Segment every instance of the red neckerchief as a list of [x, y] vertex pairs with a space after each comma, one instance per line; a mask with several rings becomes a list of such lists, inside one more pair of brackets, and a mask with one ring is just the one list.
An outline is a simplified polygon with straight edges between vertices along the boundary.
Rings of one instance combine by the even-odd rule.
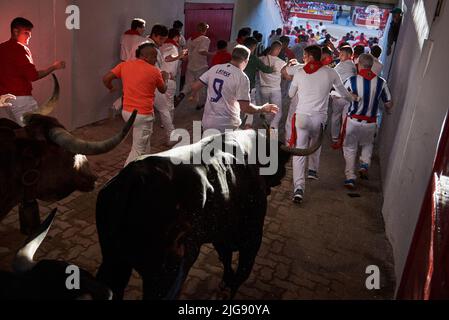
[[322, 61], [311, 61], [313, 62], [309, 62], [304, 68], [304, 71], [308, 74], [312, 74], [319, 70], [324, 65], [320, 62]]
[[125, 35], [140, 35], [140, 34], [137, 30], [133, 30], [131, 29], [127, 31], [126, 30]]
[[333, 62], [333, 61], [332, 57], [327, 56], [326, 58], [325, 58], [321, 61], [324, 66], [329, 65]]
[[372, 81], [370, 80], [374, 79], [377, 76], [371, 69], [360, 69], [358, 74], [364, 78], [364, 79]]
[[289, 140], [288, 143], [290, 148], [295, 148], [297, 144], [297, 138], [298, 140], [296, 125], [297, 116], [296, 112], [293, 116], [292, 121], [291, 131], [291, 135]]
[[238, 37], [236, 41], [239, 45], [243, 45], [244, 43], [244, 39], [239, 38]]
[[174, 46], [179, 47], [178, 41], [177, 43], [174, 39], [168, 39], [164, 42], [168, 44], [173, 44]]
[[202, 34], [197, 32], [198, 33], [193, 34], [191, 38], [191, 40], [194, 40], [200, 37], [201, 35], [202, 37]]

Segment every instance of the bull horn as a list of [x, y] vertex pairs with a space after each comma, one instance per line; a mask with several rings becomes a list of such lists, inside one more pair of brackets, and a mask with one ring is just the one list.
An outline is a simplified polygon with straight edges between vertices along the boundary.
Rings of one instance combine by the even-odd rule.
[[307, 156], [312, 154], [316, 152], [322, 145], [323, 140], [324, 136], [324, 127], [322, 126], [321, 128], [320, 137], [315, 145], [310, 148], [306, 149], [304, 149], [290, 148], [284, 145], [281, 146], [281, 149], [286, 152], [291, 154], [294, 156]]
[[46, 116], [50, 114], [55, 108], [58, 102], [60, 93], [60, 88], [59, 83], [57, 78], [53, 73], [52, 75], [54, 84], [54, 88], [53, 93], [49, 100], [41, 106], [38, 109], [35, 113], [40, 114]]
[[262, 124], [265, 130], [266, 129], [268, 132], [269, 135], [270, 133], [270, 125], [265, 115], [266, 114], [261, 114], [260, 117], [262, 121]]
[[64, 149], [74, 154], [91, 155], [97, 155], [106, 153], [117, 147], [126, 137], [134, 123], [137, 115], [136, 109], [126, 124], [121, 131], [111, 138], [103, 141], [93, 142], [86, 141], [75, 137], [66, 130], [62, 128], [52, 128], [49, 132], [49, 139]]
[[245, 115], [244, 119], [243, 117], [242, 123], [240, 127], [241, 130], [244, 130], [248, 120], [248, 115]]
[[44, 240], [54, 220], [56, 213], [57, 209], [54, 209], [51, 213], [36, 231], [25, 243], [25, 244], [17, 253], [15, 257], [12, 265], [14, 272], [19, 273], [25, 273], [32, 270], [36, 263], [33, 259], [36, 252]]

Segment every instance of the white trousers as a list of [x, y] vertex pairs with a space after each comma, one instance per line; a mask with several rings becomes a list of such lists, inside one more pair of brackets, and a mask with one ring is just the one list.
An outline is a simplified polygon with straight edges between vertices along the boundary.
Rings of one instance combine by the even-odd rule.
[[[184, 87], [182, 91], [186, 96], [191, 92], [191, 88], [194, 82], [198, 80], [204, 73], [208, 71], [208, 68], [204, 68], [196, 71], [193, 71], [188, 69], [186, 70], [185, 79], [185, 83]], [[207, 88], [205, 87], [199, 91], [198, 96], [198, 104], [200, 105], [204, 105], [206, 101], [207, 95]]]
[[359, 122], [356, 120], [348, 118], [347, 120], [345, 142], [344, 140], [343, 150], [346, 163], [346, 169], [345, 171], [347, 179], [352, 179], [356, 180], [357, 177], [356, 172], [356, 159], [358, 151], [358, 147], [361, 146], [362, 150], [360, 160], [360, 162], [370, 166], [372, 156], [374, 139], [377, 129], [377, 124], [373, 123], [369, 124], [365, 122]]
[[333, 143], [339, 140], [340, 135], [342, 123], [344, 122], [344, 118], [347, 114], [350, 106], [350, 102], [343, 98], [338, 97], [334, 96], [331, 96], [331, 106], [332, 110], [331, 123], [331, 131]]
[[[327, 121], [327, 115], [317, 114], [300, 114], [296, 113], [296, 126], [297, 138], [296, 147], [302, 149], [308, 148], [316, 144], [320, 138], [321, 127], [325, 125]], [[306, 164], [306, 158], [309, 160], [308, 166], [308, 170], [313, 170], [318, 172], [320, 163], [321, 148], [313, 154], [307, 157], [297, 157], [293, 157], [293, 169], [294, 191], [301, 189], [305, 192], [305, 184], [306, 180], [305, 176]]]
[[282, 116], [282, 93], [281, 88], [277, 89], [270, 88], [266, 87], [261, 87], [260, 94], [261, 94], [262, 104], [268, 103], [277, 105], [279, 108], [279, 112], [275, 115], [267, 115], [267, 119], [269, 122], [271, 127], [278, 130]]
[[[133, 139], [132, 148], [125, 165], [125, 167], [130, 163], [135, 160], [140, 156], [150, 154], [151, 150], [151, 138], [153, 131], [154, 115], [137, 115], [134, 125], [133, 132]], [[126, 122], [131, 118], [132, 113], [124, 111], [122, 113], [123, 118]]]
[[35, 99], [31, 96], [17, 96], [16, 100], [12, 100], [9, 102], [13, 105], [6, 108], [8, 115], [11, 119], [21, 126], [26, 126], [23, 122], [23, 115], [29, 112], [35, 112], [38, 108], [38, 104]]
[[167, 86], [167, 90], [165, 94], [161, 94], [160, 92], [156, 90], [155, 104], [155, 108], [159, 113], [161, 120], [161, 122], [164, 127], [167, 142], [171, 141], [170, 140], [171, 133], [175, 130], [174, 123], [174, 109], [175, 111], [174, 103], [174, 99], [176, 92], [176, 81], [172, 80], [169, 80]]

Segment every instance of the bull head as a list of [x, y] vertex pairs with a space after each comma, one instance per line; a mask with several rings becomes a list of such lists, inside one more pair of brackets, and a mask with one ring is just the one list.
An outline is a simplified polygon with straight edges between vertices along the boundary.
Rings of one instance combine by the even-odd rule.
[[[0, 179], [2, 183], [0, 187], [0, 220], [18, 203], [34, 203], [32, 207], [33, 215], [36, 215], [37, 207], [35, 200], [52, 201], [58, 201], [66, 197], [75, 191], [89, 192], [95, 189], [95, 183], [98, 178], [91, 170], [86, 155], [97, 155], [109, 152], [119, 145], [125, 138], [129, 132], [136, 118], [137, 112], [136, 110], [121, 131], [110, 138], [103, 141], [93, 142], [80, 139], [73, 136], [60, 124], [58, 120], [47, 115], [53, 111], [59, 99], [60, 87], [57, 79], [53, 74], [54, 88], [52, 97], [35, 112], [26, 114], [23, 116], [24, 128], [7, 119], [0, 119], [0, 148], [3, 152], [0, 156]], [[35, 228], [36, 224], [29, 228], [20, 228], [24, 230]]]
[[[49, 260], [44, 260], [37, 262], [33, 259], [36, 252], [44, 240], [54, 220], [56, 213], [56, 208], [46, 219], [44, 222], [19, 250], [13, 262], [13, 269], [14, 273], [7, 276], [4, 272], [1, 279], [9, 279], [3, 284], [12, 287], [4, 292], [8, 295], [2, 298], [12, 299], [56, 300], [109, 300], [113, 297], [111, 291], [104, 285], [99, 282], [91, 275], [86, 271], [63, 261]], [[66, 273], [69, 267], [73, 268], [76, 267], [79, 271], [79, 288], [74, 291], [67, 287], [67, 279], [70, 275]]]

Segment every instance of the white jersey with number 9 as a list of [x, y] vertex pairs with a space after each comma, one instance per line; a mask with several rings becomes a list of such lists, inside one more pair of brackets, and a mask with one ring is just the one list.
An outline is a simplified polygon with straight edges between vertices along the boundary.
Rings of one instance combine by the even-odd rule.
[[215, 66], [201, 76], [199, 80], [207, 86], [207, 98], [203, 118], [203, 126], [204, 130], [211, 129], [216, 129], [223, 132], [227, 129], [236, 129], [241, 125], [240, 112], [240, 106], [238, 101], [251, 101], [250, 96], [250, 82], [246, 74], [240, 69], [231, 64], [224, 64]]

